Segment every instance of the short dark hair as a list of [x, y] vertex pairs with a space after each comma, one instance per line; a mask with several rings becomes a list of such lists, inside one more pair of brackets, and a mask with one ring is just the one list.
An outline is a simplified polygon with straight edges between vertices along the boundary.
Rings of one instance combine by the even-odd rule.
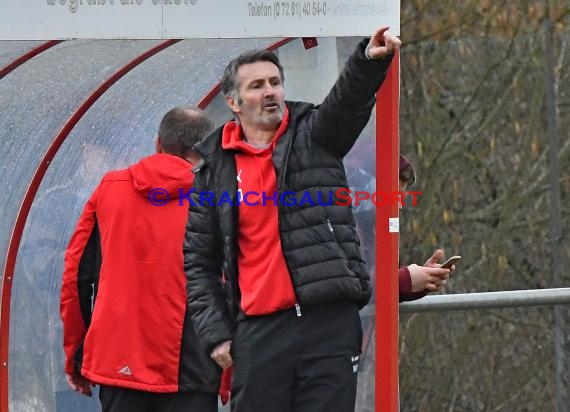
[[209, 134], [214, 128], [213, 122], [200, 109], [193, 107], [186, 108], [180, 107], [176, 107], [167, 112], [164, 116], [160, 124], [158, 132], [158, 140], [164, 152], [182, 157], [187, 156], [192, 149], [193, 146]]
[[414, 169], [409, 159], [402, 155], [400, 155], [399, 162], [399, 180], [409, 186], [414, 184], [416, 180], [416, 174]]
[[236, 58], [230, 61], [226, 67], [221, 82], [221, 87], [222, 91], [225, 96], [231, 95], [237, 100], [239, 99], [238, 90], [239, 86], [237, 76], [237, 72], [240, 66], [261, 61], [266, 61], [274, 64], [279, 70], [281, 81], [284, 82], [284, 73], [278, 57], [275, 53], [267, 50], [251, 50], [243, 53]]

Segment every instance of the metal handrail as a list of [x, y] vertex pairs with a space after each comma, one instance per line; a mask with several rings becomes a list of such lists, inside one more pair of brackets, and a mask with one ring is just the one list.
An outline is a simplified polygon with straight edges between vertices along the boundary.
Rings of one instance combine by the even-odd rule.
[[400, 303], [399, 308], [400, 314], [415, 313], [456, 311], [467, 310], [490, 309], [536, 306], [547, 306], [565, 304], [570, 304], [570, 288], [554, 288], [550, 289], [505, 291], [493, 292], [473, 293], [438, 295], [428, 296], [417, 301]]

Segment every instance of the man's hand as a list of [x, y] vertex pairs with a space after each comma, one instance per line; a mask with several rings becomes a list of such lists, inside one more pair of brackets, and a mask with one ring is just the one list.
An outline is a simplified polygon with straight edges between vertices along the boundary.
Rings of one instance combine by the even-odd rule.
[[95, 387], [95, 384], [87, 379], [81, 375], [76, 373], [72, 374], [66, 374], [66, 379], [68, 384], [73, 390], [90, 397], [92, 396], [92, 392], [91, 387]]
[[[433, 254], [426, 262], [424, 266], [438, 268], [442, 266], [442, 265], [438, 263], [438, 261], [443, 259], [444, 258], [444, 254], [443, 250], [439, 249], [437, 249]], [[455, 265], [452, 265], [450, 269], [452, 270], [450, 271], [455, 271]]]
[[409, 269], [412, 285], [412, 292], [420, 292], [424, 291], [433, 292], [441, 290], [445, 286], [450, 270], [437, 267], [428, 267], [426, 262], [426, 266], [421, 266], [414, 264], [408, 266], [408, 271]]
[[217, 345], [212, 351], [210, 355], [213, 360], [223, 369], [227, 369], [228, 367], [232, 366], [233, 360], [230, 353], [231, 345], [232, 341], [228, 340]]
[[439, 249], [438, 249], [436, 250], [435, 250], [431, 257], [426, 261], [424, 266], [431, 267], [438, 267], [442, 266], [438, 263], [438, 261], [443, 259], [444, 258], [444, 254], [443, 250]]
[[401, 42], [399, 38], [390, 35], [386, 33], [389, 29], [388, 25], [379, 29], [375, 32], [371, 38], [369, 43], [366, 49], [366, 54], [368, 58], [373, 59], [377, 59], [382, 58], [393, 53], [400, 48]]

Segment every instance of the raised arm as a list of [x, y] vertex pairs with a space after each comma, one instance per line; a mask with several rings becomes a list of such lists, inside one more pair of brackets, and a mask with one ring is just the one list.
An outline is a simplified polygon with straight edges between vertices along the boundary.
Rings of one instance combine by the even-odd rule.
[[376, 31], [369, 40], [363, 40], [358, 46], [347, 62], [335, 84], [317, 111], [313, 121], [312, 135], [315, 140], [333, 154], [340, 157], [344, 157], [352, 147], [368, 121], [375, 102], [374, 95], [384, 80], [394, 53], [400, 46], [400, 40], [396, 37], [387, 34], [388, 27], [382, 27]]

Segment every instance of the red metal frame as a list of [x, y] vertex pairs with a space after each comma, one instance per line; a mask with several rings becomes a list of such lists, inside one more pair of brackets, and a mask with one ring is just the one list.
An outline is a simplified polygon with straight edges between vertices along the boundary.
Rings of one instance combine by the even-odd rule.
[[89, 109], [101, 96], [107, 90], [123, 76], [146, 60], [162, 50], [173, 45], [181, 40], [168, 40], [150, 49], [121, 68], [95, 90], [73, 114], [68, 120], [54, 139], [41, 160], [31, 180], [17, 215], [16, 221], [11, 236], [2, 281], [2, 294], [0, 310], [0, 412], [8, 412], [8, 369], [9, 325], [11, 291], [17, 255], [25, 224], [33, 201], [45, 174], [55, 155], [73, 128]]
[[204, 109], [208, 106], [215, 97], [221, 90], [221, 83], [217, 83], [200, 101], [197, 105], [197, 107], [203, 110]]
[[35, 56], [52, 47], [62, 42], [64, 40], [53, 40], [46, 42], [24, 54], [4, 67], [0, 69], [0, 80], [9, 73], [21, 65], [25, 63], [31, 59]]
[[[398, 387], [398, 292], [399, 286], [397, 274], [398, 266], [398, 251], [399, 233], [389, 231], [389, 218], [398, 218], [398, 206], [390, 205], [378, 206], [376, 210], [376, 353], [375, 411], [380, 412], [399, 412]], [[376, 115], [376, 169], [377, 181], [376, 190], [386, 193], [398, 192], [399, 154], [399, 54], [395, 54], [386, 79], [377, 94]]]
[[292, 41], [296, 39], [295, 37], [286, 37], [279, 41], [278, 41], [271, 45], [266, 48], [266, 50], [271, 51], [277, 50], [279, 48]]

